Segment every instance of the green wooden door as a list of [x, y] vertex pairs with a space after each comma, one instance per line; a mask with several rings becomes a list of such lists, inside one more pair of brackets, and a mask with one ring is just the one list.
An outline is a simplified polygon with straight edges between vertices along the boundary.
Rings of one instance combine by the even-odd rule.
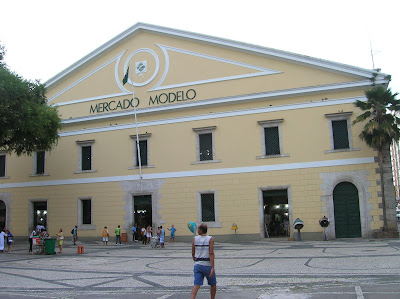
[[334, 190], [333, 195], [334, 206], [335, 226], [336, 238], [354, 238], [361, 237], [361, 227], [360, 216], [359, 203], [358, 190], [352, 183], [344, 182], [337, 185]]

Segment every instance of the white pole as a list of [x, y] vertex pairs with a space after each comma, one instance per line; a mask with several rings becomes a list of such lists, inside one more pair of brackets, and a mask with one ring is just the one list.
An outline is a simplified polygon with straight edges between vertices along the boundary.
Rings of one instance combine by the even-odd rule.
[[[136, 131], [136, 140], [138, 157], [139, 171], [140, 178], [142, 181], [142, 176], [141, 161], [140, 148], [139, 141], [138, 126], [137, 121], [136, 106], [135, 95], [134, 91], [133, 78], [133, 70], [132, 73], [132, 92], [134, 104], [134, 115]], [[130, 69], [132, 70], [131, 67]]]

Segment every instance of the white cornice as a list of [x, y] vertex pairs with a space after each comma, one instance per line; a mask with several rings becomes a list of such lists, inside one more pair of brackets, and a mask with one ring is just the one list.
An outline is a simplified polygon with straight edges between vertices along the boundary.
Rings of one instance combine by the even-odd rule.
[[[144, 31], [186, 39], [209, 44], [216, 46], [229, 48], [259, 55], [263, 55], [297, 63], [309, 65], [316, 67], [344, 73], [365, 78], [371, 78], [374, 71], [312, 57], [279, 50], [235, 41], [201, 34], [142, 23], [137, 23], [90, 53], [66, 69], [45, 82], [47, 89], [51, 87], [85, 66], [90, 62], [106, 53], [117, 46], [140, 32]], [[385, 79], [386, 74], [380, 73], [377, 79]]]
[[[365, 100], [365, 97], [354, 97], [352, 98], [334, 99], [328, 100], [322, 99], [319, 101], [313, 101], [286, 105], [272, 106], [224, 112], [203, 114], [201, 115], [188, 116], [177, 118], [169, 118], [143, 122], [139, 122], [137, 126], [140, 127], [147, 127], [170, 124], [196, 121], [200, 120], [224, 118], [229, 117], [234, 117], [246, 115], [250, 115], [270, 112], [294, 110], [326, 106], [339, 105], [353, 103], [357, 100]], [[129, 129], [134, 129], [136, 124], [132, 123], [118, 125], [111, 125], [103, 127], [99, 127], [61, 132], [59, 137], [74, 136], [88, 134], [105, 132]]]
[[[301, 169], [324, 167], [341, 166], [375, 163], [374, 157], [365, 157], [363, 158], [318, 161], [298, 163], [292, 163], [271, 165], [267, 165], [244, 167], [228, 168], [212, 169], [188, 171], [184, 171], [160, 173], [144, 174], [142, 176], [144, 180], [149, 179], [159, 179], [178, 178], [204, 176], [216, 175], [233, 174], [253, 173], [262, 172]], [[0, 184], [0, 189], [14, 188], [33, 187], [69, 185], [116, 182], [140, 180], [140, 175], [136, 174], [134, 175], [107, 177], [87, 178], [42, 181], [38, 182], [31, 182], [12, 183]]]
[[[138, 115], [143, 114], [141, 115], [156, 113], [165, 113], [171, 111], [183, 110], [208, 107], [234, 103], [242, 103], [273, 99], [296, 96], [300, 96], [318, 93], [324, 93], [332, 91], [336, 91], [370, 86], [372, 84], [368, 79], [363, 81], [348, 82], [326, 85], [315, 86], [290, 89], [273, 91], [253, 94], [242, 95], [197, 101], [174, 104], [163, 105], [147, 108], [142, 108], [137, 110]], [[85, 122], [92, 122], [100, 120], [114, 119], [133, 115], [134, 111], [132, 110], [126, 110], [128, 111], [123, 111], [73, 118], [63, 120], [63, 124], [77, 124]], [[61, 105], [73, 104], [95, 100], [100, 100], [99, 96], [93, 98], [83, 99], [64, 103]], [[384, 84], [384, 81], [377, 81], [376, 84]], [[118, 94], [115, 96], [126, 95], [124, 94]], [[106, 99], [111, 97], [105, 97]]]

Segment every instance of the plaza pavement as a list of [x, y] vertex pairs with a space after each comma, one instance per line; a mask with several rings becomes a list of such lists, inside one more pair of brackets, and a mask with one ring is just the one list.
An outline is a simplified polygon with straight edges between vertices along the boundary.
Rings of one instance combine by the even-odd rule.
[[[215, 252], [216, 256], [217, 290], [216, 298], [245, 299], [293, 298], [297, 299], [312, 298], [400, 298], [400, 239], [376, 240], [364, 240], [360, 239], [306, 242], [267, 239], [262, 241], [243, 243], [219, 243], [216, 237]], [[187, 243], [166, 244], [165, 248], [154, 248], [137, 243], [130, 242], [116, 247], [112, 238], [108, 246], [103, 246], [101, 242], [83, 242], [85, 254], [77, 254], [77, 246], [73, 246], [70, 241], [66, 239], [63, 254], [45, 255], [28, 254], [28, 242], [16, 241], [13, 252], [0, 254], [0, 298], [118, 298], [179, 299], [190, 298], [190, 293], [193, 282], [191, 250], [191, 244]], [[205, 285], [200, 288], [197, 299], [209, 298], [209, 287]]]

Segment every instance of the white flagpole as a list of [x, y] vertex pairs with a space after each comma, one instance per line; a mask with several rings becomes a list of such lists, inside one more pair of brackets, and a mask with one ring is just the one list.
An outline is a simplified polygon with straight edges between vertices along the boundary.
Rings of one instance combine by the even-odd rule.
[[[139, 141], [138, 126], [137, 121], [136, 106], [135, 95], [134, 91], [133, 78], [133, 70], [132, 73], [132, 93], [134, 105], [134, 115], [136, 131], [136, 140], [138, 157], [139, 171], [140, 178], [142, 181], [142, 176], [141, 161], [140, 148]], [[130, 66], [129, 68], [132, 70], [132, 69]]]

